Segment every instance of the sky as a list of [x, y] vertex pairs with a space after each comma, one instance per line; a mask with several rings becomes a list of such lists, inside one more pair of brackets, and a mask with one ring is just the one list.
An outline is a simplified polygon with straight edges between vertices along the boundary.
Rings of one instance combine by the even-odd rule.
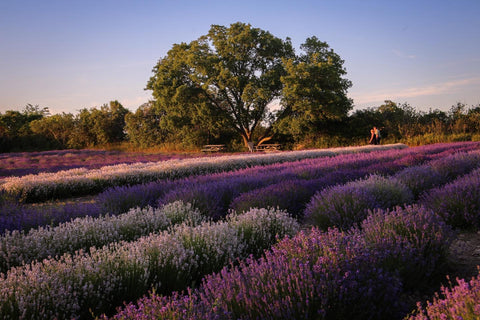
[[426, 112], [436, 109], [447, 111], [459, 102], [471, 106], [480, 105], [480, 0], [299, 0], [291, 1], [275, 0], [216, 1], [208, 0], [136, 0], [58, 0], [1, 0], [0, 5], [0, 113], [9, 110], [23, 110], [27, 103], [49, 108], [51, 114], [66, 112], [76, 114], [80, 109], [98, 107], [115, 99], [132, 111], [152, 98], [151, 91], [144, 90], [154, 66], [175, 44], [192, 41], [207, 33], [213, 24], [227, 26], [236, 22], [248, 23], [282, 39], [290, 38], [298, 54], [301, 45], [307, 38], [314, 36], [327, 43], [344, 61], [347, 77], [354, 84], [347, 93], [354, 103], [354, 110], [381, 106], [385, 100], [409, 104], [417, 110]]

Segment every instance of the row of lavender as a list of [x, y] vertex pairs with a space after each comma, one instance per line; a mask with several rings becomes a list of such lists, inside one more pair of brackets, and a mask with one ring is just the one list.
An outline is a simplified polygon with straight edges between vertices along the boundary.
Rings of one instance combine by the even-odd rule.
[[408, 310], [404, 295], [410, 288], [421, 284], [416, 280], [432, 279], [431, 270], [438, 270], [452, 237], [451, 229], [434, 213], [421, 207], [413, 206], [389, 211], [379, 210], [369, 216], [359, 228], [344, 232], [334, 229], [323, 232], [316, 228], [301, 232], [291, 239], [286, 239], [277, 244], [260, 259], [248, 259], [237, 266], [225, 267], [220, 272], [206, 276], [198, 288], [168, 295], [153, 294], [127, 306], [111, 319], [402, 319]]
[[[344, 167], [353, 167], [357, 169], [369, 164], [373, 162], [382, 163], [387, 173], [390, 172], [396, 172], [401, 168], [415, 163], [418, 161], [422, 162], [426, 159], [442, 157], [442, 158], [446, 156], [448, 152], [448, 148], [445, 148], [438, 146], [435, 147], [427, 148], [426, 147], [424, 155], [418, 153], [420, 150], [414, 150], [418, 152], [412, 153], [407, 153], [403, 154], [402, 160], [398, 162], [392, 160], [396, 158], [399, 158], [399, 154], [396, 154], [396, 156], [390, 155], [391, 159], [383, 153], [383, 158], [377, 154], [377, 158], [373, 157], [369, 159], [366, 158], [360, 159], [357, 158], [358, 162], [352, 161]], [[304, 178], [309, 177], [309, 178], [316, 177], [323, 175], [328, 172], [327, 167], [324, 168], [324, 171], [314, 169], [315, 165], [313, 165], [307, 161], [300, 161], [293, 167], [293, 172], [295, 172], [295, 178], [300, 176]], [[443, 161], [444, 165], [442, 167], [442, 160], [436, 160], [437, 166], [437, 172], [440, 173], [443, 169], [446, 170], [449, 168], [448, 164], [451, 159], [444, 159]], [[458, 164], [462, 164], [462, 165], [457, 167], [465, 167], [467, 171], [474, 166], [464, 166], [469, 161], [465, 159], [463, 163], [460, 160], [461, 156], [456, 156], [457, 158]], [[268, 170], [268, 168], [262, 168], [267, 172], [271, 173], [275, 171], [282, 171], [277, 169], [280, 167], [275, 167], [275, 169], [271, 171]], [[214, 176], [225, 178], [225, 176], [219, 175], [212, 175], [210, 179], [214, 180]], [[27, 286], [28, 290], [34, 292], [38, 292], [34, 289], [37, 287], [32, 288]], [[76, 292], [75, 289], [71, 289], [77, 296], [81, 293]], [[341, 166], [340, 161], [336, 165], [339, 169]], [[25, 278], [17, 283], [24, 283]], [[455, 175], [448, 174], [444, 175], [453, 177]], [[478, 163], [478, 157], [475, 162], [470, 160], [472, 162]], [[202, 181], [201, 178], [194, 178], [199, 180], [197, 181]], [[334, 171], [335, 166], [329, 171]], [[351, 176], [355, 179], [355, 173]], [[51, 286], [51, 284], [47, 282], [47, 286]], [[53, 262], [49, 262], [49, 264], [56, 264]], [[387, 159], [391, 161], [380, 161], [383, 160], [387, 160]], [[285, 165], [285, 171], [288, 171]], [[25, 300], [25, 298], [19, 297], [21, 299]], [[72, 300], [66, 300], [72, 303]], [[33, 296], [36, 300], [38, 297]], [[315, 160], [308, 160], [313, 162]], [[363, 175], [366, 174], [364, 170]], [[291, 180], [292, 175], [289, 176]], [[451, 167], [456, 167], [458, 166], [450, 166]], [[182, 184], [178, 187], [181, 188]], [[370, 170], [366, 170], [367, 173]], [[206, 177], [202, 178], [206, 180]], [[22, 267], [21, 270], [25, 270]], [[433, 163], [431, 161], [430, 165]], [[317, 162], [317, 167], [319, 164]], [[65, 264], [60, 264], [63, 266]], [[105, 297], [108, 299], [110, 297]], [[373, 156], [373, 154], [369, 155]], [[345, 158], [342, 160], [346, 160]], [[455, 174], [459, 174], [458, 172]], [[191, 180], [188, 182], [192, 182]], [[32, 298], [32, 296], [28, 297]], [[454, 158], [454, 156], [451, 157]], [[232, 181], [229, 182], [232, 183]]]
[[201, 157], [185, 159], [175, 159], [164, 161], [145, 163], [141, 162], [130, 164], [119, 164], [96, 169], [78, 168], [50, 173], [5, 178], [0, 185], [0, 189], [7, 197], [14, 198], [18, 201], [29, 202], [35, 202], [81, 195], [94, 194], [113, 186], [138, 184], [152, 181], [176, 178], [209, 173], [228, 171], [259, 165], [263, 165], [309, 158], [324, 157], [344, 153], [361, 152], [394, 148], [405, 148], [405, 145], [398, 144], [387, 146], [369, 146], [353, 147], [334, 150], [309, 150], [285, 152], [272, 154], [245, 154], [216, 157]]
[[115, 307], [126, 301], [136, 300], [152, 288], [160, 293], [169, 293], [175, 290], [182, 290], [195, 285], [206, 275], [219, 270], [231, 261], [247, 258], [251, 254], [258, 256], [261, 251], [270, 247], [278, 237], [293, 236], [299, 229], [298, 223], [285, 212], [277, 210], [255, 209], [239, 215], [233, 213], [220, 223], [205, 222], [195, 226], [190, 222], [175, 225], [165, 231], [151, 234], [131, 242], [115, 242], [100, 248], [91, 247], [88, 251], [81, 250], [55, 258], [49, 258], [39, 262], [35, 261], [27, 265], [9, 269], [7, 273], [0, 275], [0, 313], [3, 319], [58, 319], [91, 318], [93, 314], [112, 313]]
[[[443, 160], [447, 163], [452, 160], [449, 171], [447, 165], [440, 183], [452, 182], [429, 189], [432, 181], [424, 182], [425, 189], [415, 183], [419, 204], [391, 209], [386, 209], [398, 200], [415, 198], [414, 193], [397, 181], [413, 173], [406, 169], [387, 179], [376, 176], [325, 189], [315, 195], [310, 204], [315, 206], [317, 202], [328, 203], [322, 195], [330, 195], [329, 200], [337, 203], [330, 208], [329, 217], [336, 217], [323, 227], [341, 227], [345, 229], [353, 223], [341, 224], [348, 220], [360, 221], [357, 226], [342, 232], [335, 228], [322, 231], [317, 228], [302, 232], [292, 239], [287, 239], [276, 245], [260, 259], [250, 259], [237, 266], [227, 267], [218, 273], [207, 276], [199, 287], [181, 294], [175, 293], [165, 296], [154, 294], [128, 306], [116, 315], [113, 319], [274, 319], [297, 318], [310, 319], [401, 319], [408, 313], [408, 306], [403, 298], [420, 286], [431, 281], [444, 271], [448, 247], [454, 236], [452, 227], [479, 229], [480, 225], [480, 168], [451, 181], [456, 174], [454, 159], [463, 158], [462, 164], [470, 164], [470, 170], [478, 165], [478, 152], [461, 155], [455, 155]], [[478, 302], [480, 287], [480, 275], [469, 282], [460, 279], [457, 287], [450, 289], [442, 288], [446, 298], [437, 297], [424, 310], [421, 306], [409, 319], [479, 318]], [[375, 210], [368, 210], [365, 218], [363, 203], [371, 201], [371, 193], [379, 200], [388, 194], [396, 194], [377, 206]], [[426, 165], [415, 168], [415, 172], [437, 173], [436, 179], [443, 175], [436, 165], [440, 161], [433, 161]], [[346, 219], [335, 219], [346, 214], [351, 215]], [[345, 197], [350, 192], [359, 196]], [[422, 175], [417, 175], [418, 180], [422, 181]], [[306, 216], [313, 213], [307, 209]], [[331, 214], [335, 209], [340, 212]]]
[[[372, 174], [391, 175], [403, 169], [407, 169], [403, 183], [407, 183], [414, 188], [415, 175], [410, 174], [416, 165], [424, 164], [426, 170], [424, 176], [428, 177], [433, 170], [438, 180], [424, 179], [425, 183], [430, 182], [438, 184], [442, 179], [447, 180], [470, 171], [479, 162], [471, 161], [470, 157], [479, 158], [475, 155], [465, 156], [466, 151], [479, 149], [480, 143], [451, 147], [441, 145], [350, 155], [345, 155], [329, 158], [304, 160], [293, 163], [254, 168], [227, 173], [196, 177], [160, 184], [153, 184], [123, 188], [113, 188], [100, 195], [101, 202], [111, 212], [121, 212], [132, 206], [155, 206], [179, 200], [192, 203], [204, 214], [217, 218], [225, 215], [229, 208], [239, 211], [246, 210], [252, 207], [280, 207], [295, 216], [302, 214], [306, 204], [317, 190], [365, 177]], [[430, 165], [425, 161], [435, 161]]]
[[0, 153], [0, 179], [11, 176], [21, 176], [29, 174], [37, 174], [43, 172], [53, 172], [81, 167], [92, 169], [115, 164], [126, 163], [161, 161], [172, 159], [178, 159], [202, 156], [198, 154], [180, 153], [154, 153], [150, 154], [146, 153], [126, 152], [84, 149], [80, 150], [71, 150], [52, 150], [40, 152]]
[[[169, 207], [175, 208], [174, 212], [179, 212], [176, 203], [194, 203], [197, 211], [201, 209], [203, 215], [217, 218], [225, 215], [229, 207], [241, 212], [261, 205], [285, 209], [296, 216], [303, 215], [302, 209], [317, 190], [342, 181], [339, 176], [353, 179], [367, 175], [372, 169], [371, 163], [382, 162], [383, 173], [391, 173], [405, 166], [405, 162], [411, 163], [410, 153], [402, 152], [402, 158], [396, 151], [379, 154], [366, 154], [359, 157], [339, 157], [329, 162], [315, 163], [319, 160], [301, 161], [287, 168], [283, 165], [245, 170], [179, 181], [177, 188], [172, 185], [169, 191], [157, 202], [163, 203], [161, 210], [147, 206], [144, 210], [137, 207], [124, 214], [95, 217], [87, 216], [54, 226], [50, 225], [33, 229], [28, 232], [16, 230], [7, 231], [0, 238], [0, 272], [5, 272], [11, 267], [57, 255], [94, 246], [99, 247], [115, 241], [130, 241], [154, 231], [167, 228], [171, 219], [160, 213]], [[399, 182], [412, 186], [412, 182], [423, 183], [423, 189], [427, 189], [434, 183], [438, 185], [460, 174], [467, 172], [477, 165], [479, 158], [478, 154], [458, 153], [448, 156], [443, 152], [429, 155], [434, 158], [443, 157], [416, 167], [408, 167], [400, 171], [392, 181], [375, 174], [366, 179], [328, 188], [315, 196], [307, 209], [307, 217], [321, 227], [335, 226], [347, 228], [365, 217], [367, 209], [382, 207], [388, 208], [398, 204], [409, 203], [413, 201], [412, 193]], [[349, 204], [353, 204], [357, 207], [345, 206], [346, 199], [350, 199]], [[260, 182], [270, 185], [259, 188]], [[357, 213], [355, 217], [347, 217], [352, 212]], [[416, 161], [424, 158], [417, 153]], [[311, 180], [300, 179], [299, 175], [304, 179], [307, 175]], [[336, 168], [336, 172], [329, 172], [332, 168]], [[418, 170], [423, 167], [423, 174]], [[127, 192], [122, 192], [124, 199]], [[378, 166], [375, 172], [380, 172]], [[414, 190], [420, 189], [416, 185]], [[242, 193], [246, 189], [250, 190]]]
[[[26, 230], [47, 224], [56, 224], [87, 215], [95, 217], [106, 213], [117, 214], [125, 212], [134, 207], [156, 206], [177, 200], [188, 202], [195, 202], [197, 207], [202, 208], [204, 213], [218, 217], [224, 215], [229, 206], [240, 210], [255, 206], [280, 205], [293, 214], [303, 211], [303, 203], [311, 197], [316, 189], [330, 185], [344, 182], [362, 177], [370, 173], [390, 174], [397, 170], [437, 157], [443, 157], [453, 152], [466, 151], [478, 148], [479, 143], [458, 143], [456, 144], [443, 144], [396, 150], [385, 150], [381, 152], [345, 154], [334, 157], [307, 159], [285, 163], [277, 163], [266, 166], [258, 166], [234, 171], [174, 180], [165, 180], [140, 185], [109, 188], [95, 198], [94, 203], [67, 204], [63, 206], [47, 207], [27, 206], [9, 203], [0, 208], [3, 213], [0, 217], [0, 229], [2, 233], [6, 230]], [[276, 195], [292, 187], [306, 191], [289, 197], [280, 197]], [[231, 203], [233, 199], [239, 197], [235, 203]], [[279, 199], [285, 203], [278, 204]]]

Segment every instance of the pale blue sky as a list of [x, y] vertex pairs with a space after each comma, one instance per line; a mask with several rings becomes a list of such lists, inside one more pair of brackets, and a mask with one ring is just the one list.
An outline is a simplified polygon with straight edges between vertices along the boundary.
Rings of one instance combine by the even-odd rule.
[[227, 1], [184, 1], [60, 0], [1, 0], [0, 5], [0, 112], [23, 109], [27, 103], [49, 108], [51, 113], [70, 112], [76, 114], [79, 109], [99, 106], [112, 100], [118, 100], [132, 111], [151, 98], [151, 92], [144, 89], [158, 59], [164, 56], [174, 43], [189, 42], [207, 33], [212, 23], [227, 26], [238, 21], [266, 30], [283, 39], [290, 37], [296, 49], [307, 37], [315, 36], [324, 41], [345, 60], [347, 78], [354, 83], [349, 93], [357, 109], [378, 106], [386, 99], [401, 103], [407, 102], [418, 110], [440, 109], [445, 111], [458, 102], [474, 105], [480, 104], [480, 0], [397, 0], [365, 0]]

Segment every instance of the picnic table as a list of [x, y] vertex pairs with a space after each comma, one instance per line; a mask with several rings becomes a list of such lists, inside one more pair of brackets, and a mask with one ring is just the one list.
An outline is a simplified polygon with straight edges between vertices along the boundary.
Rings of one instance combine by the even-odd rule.
[[266, 152], [273, 151], [279, 151], [281, 147], [281, 144], [261, 144], [256, 146], [255, 147], [255, 151], [262, 151]]
[[225, 145], [221, 144], [217, 145], [204, 145], [202, 150], [201, 148], [202, 153], [203, 152], [217, 152], [224, 151], [225, 149]]

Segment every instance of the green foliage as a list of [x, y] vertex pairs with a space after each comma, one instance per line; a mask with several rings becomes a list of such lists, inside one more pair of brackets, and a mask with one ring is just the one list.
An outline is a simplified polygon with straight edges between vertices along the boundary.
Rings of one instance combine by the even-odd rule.
[[85, 108], [81, 110], [79, 114], [75, 117], [75, 127], [69, 140], [69, 147], [77, 148], [92, 147], [96, 145], [103, 145], [111, 143], [120, 142], [124, 140], [125, 136], [124, 130], [125, 126], [125, 116], [130, 112], [125, 108], [116, 100], [104, 105], [99, 109], [93, 108], [89, 110]]
[[125, 118], [125, 128], [128, 140], [135, 146], [146, 148], [160, 144], [164, 138], [164, 134], [160, 126], [160, 121], [163, 113], [151, 103], [146, 103], [139, 107], [136, 112], [127, 114]]
[[310, 37], [301, 47], [303, 54], [295, 57], [284, 59], [286, 73], [281, 79], [284, 86], [282, 93], [282, 108], [279, 114], [280, 121], [276, 127], [277, 131], [290, 134], [297, 140], [303, 140], [306, 136], [320, 132], [327, 132], [327, 123], [346, 119], [347, 114], [352, 108], [352, 100], [347, 97], [347, 90], [353, 85], [350, 81], [344, 78], [346, 71], [343, 66], [344, 61], [324, 42], [319, 41], [316, 37]]
[[50, 140], [59, 148], [64, 148], [68, 147], [69, 143], [70, 136], [72, 135], [74, 128], [74, 118], [72, 114], [62, 113], [46, 117], [30, 122], [30, 127], [31, 131], [35, 134], [40, 135]]
[[213, 24], [208, 34], [188, 44], [175, 44], [165, 57], [160, 60], [154, 69], [154, 75], [147, 84], [147, 89], [152, 89], [156, 104], [166, 112], [162, 125], [169, 129], [178, 129], [185, 126], [214, 139], [215, 132], [219, 132], [220, 128], [229, 128], [242, 137], [245, 143], [252, 140], [252, 135], [262, 122], [270, 118], [268, 104], [281, 94], [282, 85], [280, 78], [284, 73], [282, 58], [293, 56], [293, 50], [289, 39], [284, 41], [263, 30], [238, 22], [228, 28]]
[[[306, 135], [326, 130], [324, 122], [343, 120], [352, 106], [352, 101], [345, 96], [352, 83], [343, 76], [347, 73], [343, 67], [344, 62], [326, 43], [319, 41], [316, 37], [308, 38], [301, 48], [304, 52], [296, 57], [289, 38], [282, 40], [265, 31], [237, 21], [229, 27], [213, 25], [207, 34], [189, 43], [175, 44], [165, 57], [160, 59], [154, 69], [154, 75], [147, 84], [147, 89], [151, 90], [155, 100], [155, 106], [162, 110], [161, 128], [166, 130], [168, 139], [194, 141], [186, 134], [192, 132], [210, 143], [214, 142], [229, 143], [221, 140], [226, 134], [225, 127], [241, 136], [245, 145], [255, 139], [259, 142], [271, 138], [273, 131], [278, 138], [291, 142], [302, 140]], [[272, 109], [272, 104], [276, 104], [280, 107]]]
[[33, 133], [30, 128], [29, 124], [33, 121], [41, 119], [48, 115], [49, 111], [47, 107], [42, 108], [36, 105], [27, 104], [21, 112], [17, 111], [7, 110], [4, 115], [0, 113], [0, 152], [31, 150], [37, 149], [40, 146], [46, 146], [45, 139], [44, 138]]

